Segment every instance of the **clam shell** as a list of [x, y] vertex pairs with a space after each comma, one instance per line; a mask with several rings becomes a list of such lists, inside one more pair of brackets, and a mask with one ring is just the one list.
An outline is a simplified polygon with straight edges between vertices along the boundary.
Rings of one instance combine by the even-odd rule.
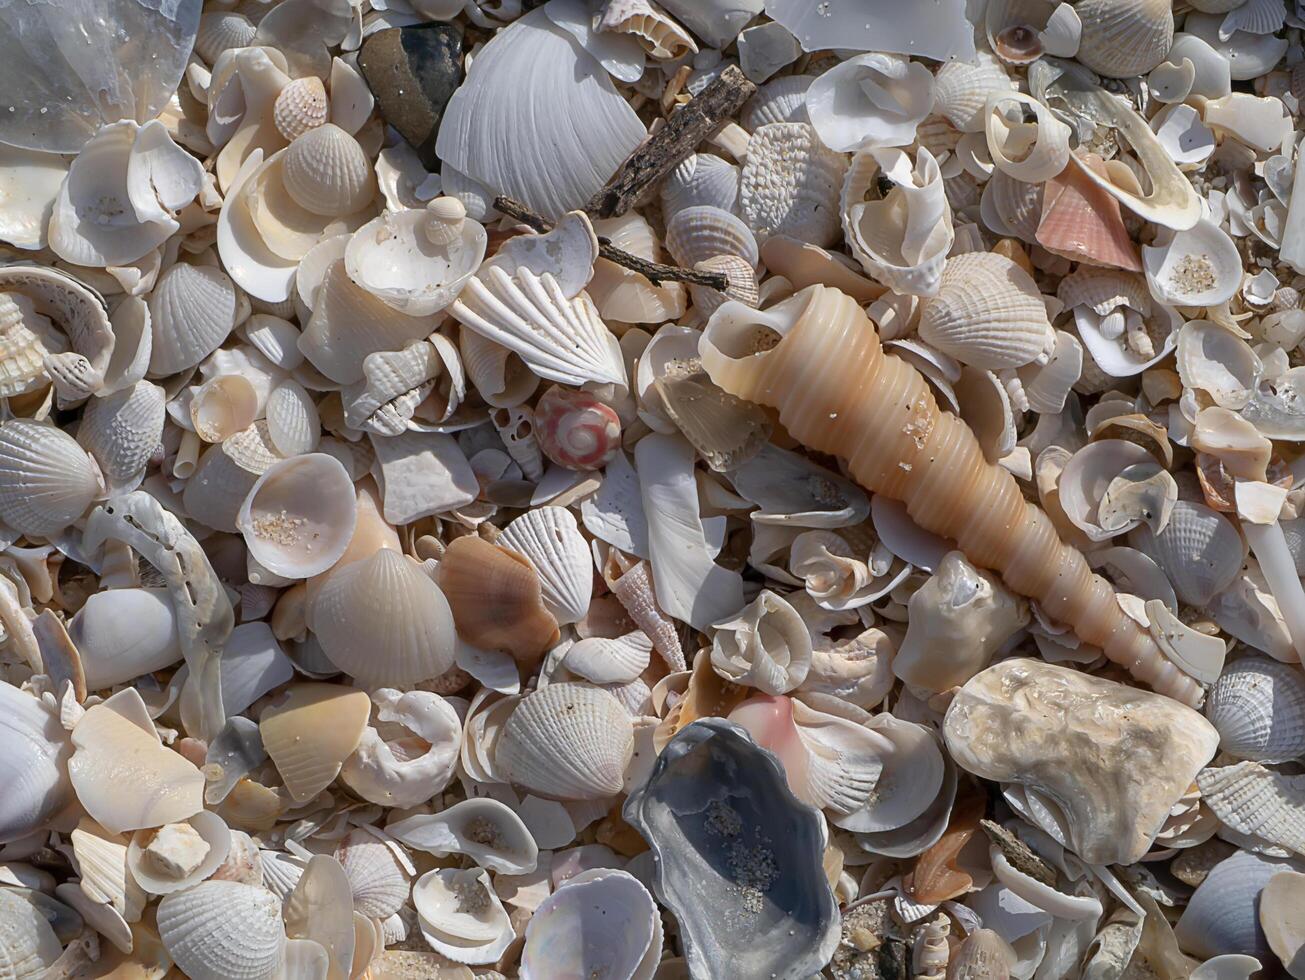
[[165, 948], [178, 967], [195, 980], [270, 980], [277, 975], [284, 957], [286, 934], [281, 919], [281, 904], [276, 895], [265, 889], [230, 881], [208, 881], [186, 890], [165, 896], [158, 908], [158, 931]]
[[[0, 758], [0, 776], [8, 790], [0, 799], [0, 842], [9, 842], [31, 834], [71, 799], [71, 790], [66, 773], [67, 765], [72, 748], [56, 714], [36, 698], [7, 683], [0, 683], [0, 730], [11, 744], [30, 746], [29, 751], [4, 753]], [[10, 921], [6, 915], [0, 917], [0, 924]], [[0, 895], [8, 893], [0, 888]]]
[[489, 797], [465, 800], [435, 814], [419, 814], [388, 825], [386, 832], [405, 844], [442, 858], [449, 854], [466, 854], [479, 866], [500, 874], [517, 875], [527, 874], [535, 869], [539, 848], [523, 820], [511, 807]]
[[1292, 865], [1244, 851], [1239, 851], [1213, 867], [1194, 893], [1174, 928], [1174, 935], [1182, 949], [1192, 955], [1204, 958], [1233, 953], [1252, 955], [1266, 963], [1271, 953], [1256, 912], [1260, 893], [1273, 876]]
[[506, 779], [538, 795], [561, 800], [602, 799], [622, 792], [624, 772], [633, 750], [633, 730], [630, 717], [615, 697], [605, 691], [580, 683], [559, 683], [536, 691], [523, 698], [508, 718], [493, 759]]
[[343, 466], [334, 457], [318, 452], [278, 461], [257, 479], [242, 505], [235, 521], [253, 558], [269, 570], [287, 578], [307, 578], [324, 572], [343, 556], [353, 534], [356, 521], [356, 500], [353, 484]]
[[530, 511], [508, 524], [496, 542], [527, 559], [539, 574], [542, 600], [559, 624], [574, 623], [583, 617], [589, 606], [592, 590], [594, 567], [588, 544], [580, 533], [574, 515], [563, 507], [542, 507]]
[[0, 518], [17, 531], [33, 536], [47, 536], [62, 531], [83, 515], [94, 500], [103, 493], [102, 479], [94, 461], [73, 438], [54, 426], [26, 419], [12, 419], [0, 425]]
[[1076, 57], [1082, 64], [1104, 76], [1114, 78], [1127, 78], [1145, 74], [1163, 62], [1173, 42], [1174, 22], [1170, 0], [1085, 0], [1074, 8], [1082, 23], [1082, 36]]
[[266, 420], [261, 420], [205, 451], [194, 471], [186, 482], [182, 495], [183, 506], [190, 517], [212, 528], [233, 533], [237, 531], [236, 520], [242, 503], [261, 475], [280, 458], [271, 442]]
[[225, 374], [213, 377], [195, 390], [190, 403], [190, 417], [196, 434], [207, 443], [218, 443], [253, 424], [261, 409], [258, 392], [249, 379], [242, 375]]
[[263, 710], [258, 724], [263, 744], [281, 776], [292, 799], [299, 803], [310, 801], [335, 779], [343, 762], [357, 748], [370, 714], [370, 702], [365, 692], [322, 683], [301, 683], [289, 689], [284, 696]]
[[1246, 551], [1240, 536], [1227, 518], [1203, 504], [1180, 500], [1174, 506], [1169, 522], [1162, 533], [1156, 534], [1145, 524], [1130, 534], [1130, 543], [1155, 560], [1169, 578], [1179, 599], [1198, 608], [1206, 606], [1214, 596], [1230, 584], [1240, 570]]
[[1074, 275], [1082, 273], [1090, 264], [1139, 271], [1141, 267], [1136, 248], [1120, 214], [1119, 202], [1090, 180], [1079, 167], [1069, 167], [1047, 182], [1043, 194], [1043, 209], [1035, 234], [1036, 241], [1052, 253], [1084, 264]]
[[238, 292], [230, 277], [218, 269], [178, 262], [164, 273], [148, 298], [152, 339], [149, 367], [150, 377], [164, 377], [194, 367], [220, 346], [235, 326], [238, 306]]
[[1003, 171], [997, 170], [985, 185], [981, 199], [981, 215], [984, 223], [992, 232], [1005, 236], [1012, 236], [1031, 244], [1037, 243], [1036, 234], [1042, 215], [1043, 186], [1018, 181]]
[[456, 962], [482, 964], [494, 963], [516, 937], [514, 929], [485, 871], [477, 869], [463, 871], [448, 868], [428, 871], [413, 886], [413, 900], [423, 938], [431, 948]]
[[131, 483], [142, 475], [161, 440], [166, 414], [166, 398], [162, 388], [143, 380], [109, 395], [93, 397], [87, 404], [77, 434], [77, 440], [92, 456], [111, 485], [119, 487]]
[[1305, 755], [1305, 675], [1297, 665], [1283, 663], [1264, 657], [1247, 657], [1229, 664], [1210, 690], [1205, 707], [1205, 714], [1219, 732], [1221, 750], [1236, 758], [1271, 763], [1287, 761]]
[[282, 89], [276, 98], [273, 107], [273, 120], [277, 130], [287, 141], [293, 141], [310, 130], [321, 126], [327, 122], [330, 112], [330, 105], [325, 86], [315, 75], [296, 79]]
[[657, 907], [648, 891], [636, 878], [623, 870], [582, 872], [543, 901], [530, 918], [521, 960], [521, 980], [551, 980], [565, 976], [645, 977], [655, 968], [662, 951], [662, 929]]
[[684, 208], [668, 221], [665, 242], [667, 249], [678, 264], [689, 267], [721, 255], [736, 255], [742, 257], [755, 267], [760, 260], [756, 236], [744, 221], [727, 211], [707, 205]]
[[183, 657], [178, 638], [176, 615], [166, 589], [119, 588], [91, 595], [68, 624], [69, 635], [80, 654], [88, 690], [101, 690], [176, 664]]
[[1203, 219], [1190, 229], [1172, 234], [1164, 244], [1143, 247], [1142, 252], [1148, 283], [1154, 296], [1159, 302], [1174, 306], [1193, 307], [1216, 306], [1231, 298], [1241, 285], [1242, 259], [1232, 238], [1211, 220]]
[[980, 51], [973, 62], [957, 60], [945, 63], [938, 69], [934, 81], [934, 111], [942, 115], [960, 132], [981, 132], [984, 127], [984, 112], [989, 94], [1012, 92], [1016, 86], [998, 59], [988, 52]]
[[336, 847], [335, 856], [347, 875], [353, 896], [353, 907], [358, 912], [372, 919], [384, 919], [398, 911], [408, 900], [410, 889], [410, 866], [397, 844], [383, 839], [368, 828], [359, 828], [350, 831]]
[[568, 671], [596, 684], [630, 683], [639, 677], [648, 666], [653, 644], [646, 634], [639, 630], [616, 638], [590, 637], [579, 640], [568, 650], [562, 665]]
[[333, 123], [327, 123], [310, 129], [294, 139], [285, 152], [282, 163], [282, 172], [286, 190], [299, 206], [314, 214], [333, 217], [352, 214], [368, 204], [376, 191], [375, 174], [365, 152], [354, 137]]
[[195, 51], [210, 65], [214, 65], [220, 55], [229, 49], [246, 47], [252, 42], [256, 33], [256, 27], [245, 15], [233, 10], [218, 10], [205, 13], [201, 16], [195, 40]]
[[762, 242], [772, 234], [782, 234], [822, 246], [832, 244], [838, 238], [838, 198], [848, 159], [824, 145], [812, 126], [802, 123], [776, 123], [760, 127], [752, 136], [740, 180], [739, 204], [741, 213], [748, 226]]
[[[594, 274], [586, 289], [602, 318], [627, 323], [660, 323], [682, 316], [686, 305], [685, 291], [682, 283], [668, 282], [655, 286], [642, 274], [600, 257], [594, 264]], [[609, 239], [615, 247], [653, 262], [665, 261], [661, 241], [649, 222], [635, 210], [621, 216], [595, 222], [595, 232]], [[729, 178], [733, 185], [731, 208], [737, 204], [738, 169], [728, 164], [732, 172]], [[663, 211], [664, 217], [668, 221], [673, 211]]]
[[758, 87], [757, 91], [745, 104], [740, 117], [742, 124], [750, 133], [765, 125], [775, 123], [810, 122], [804, 96], [817, 76], [811, 75], [788, 75], [773, 79]]
[[277, 451], [287, 458], [313, 452], [317, 448], [322, 429], [318, 409], [312, 398], [303, 386], [292, 380], [287, 379], [279, 384], [267, 395], [266, 412], [269, 438]]

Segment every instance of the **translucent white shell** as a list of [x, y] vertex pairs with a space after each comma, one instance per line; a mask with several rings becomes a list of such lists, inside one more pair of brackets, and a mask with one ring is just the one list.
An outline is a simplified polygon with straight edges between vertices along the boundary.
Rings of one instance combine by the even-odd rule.
[[[58, 715], [36, 698], [7, 683], [0, 683], [0, 732], [9, 744], [29, 746], [29, 751], [0, 754], [0, 776], [9, 789], [0, 800], [0, 841], [9, 842], [36, 832], [49, 817], [68, 803], [73, 796], [66, 769], [72, 747], [60, 724]], [[9, 915], [0, 915], [0, 925], [10, 921]], [[9, 894], [0, 888], [0, 895]]]
[[332, 456], [318, 452], [279, 461], [267, 469], [258, 479], [243, 502], [236, 520], [251, 555], [270, 571], [288, 578], [307, 578], [328, 570], [343, 554], [353, 534], [356, 520], [356, 500], [353, 485], [342, 464]]
[[177, 663], [183, 657], [178, 638], [176, 616], [165, 589], [129, 589], [117, 588], [92, 595], [68, 624], [69, 636], [78, 647], [88, 690], [101, 690]]
[[98, 468], [93, 460], [72, 437], [54, 426], [26, 419], [11, 419], [0, 426], [0, 519], [23, 534], [49, 536], [62, 530], [82, 516], [104, 489]]
[[577, 875], [544, 900], [531, 916], [522, 953], [521, 980], [543, 980], [563, 976], [604, 976], [642, 978], [650, 976], [661, 954], [662, 930], [657, 906], [646, 888], [631, 873], [603, 869]]
[[802, 123], [777, 123], [760, 127], [752, 136], [740, 181], [739, 208], [748, 227], [762, 240], [774, 234], [783, 234], [822, 246], [832, 244], [838, 236], [837, 204], [847, 158], [824, 145], [812, 126]]
[[149, 373], [153, 377], [163, 377], [194, 367], [220, 346], [235, 326], [238, 306], [237, 290], [231, 279], [219, 269], [178, 262], [165, 272], [148, 298], [152, 339]]
[[1159, 302], [1174, 306], [1193, 307], [1216, 306], [1231, 298], [1241, 285], [1242, 258], [1232, 238], [1210, 219], [1202, 219], [1193, 228], [1166, 236], [1168, 240], [1155, 246], [1143, 246], [1142, 253], [1147, 279], [1153, 295]]
[[494, 799], [479, 798], [466, 800], [437, 813], [409, 817], [387, 826], [386, 831], [399, 841], [439, 857], [451, 854], [466, 854], [479, 866], [498, 873], [513, 875], [527, 874], [535, 869], [538, 856], [538, 846], [522, 819], [513, 809]]
[[531, 510], [506, 526], [496, 543], [525, 557], [539, 572], [542, 598], [546, 606], [562, 626], [582, 619], [589, 607], [593, 578], [593, 562], [588, 544], [579, 532], [577, 522], [571, 511], [561, 507], [544, 507]]
[[272, 980], [281, 968], [287, 936], [281, 920], [281, 901], [266, 889], [230, 881], [208, 881], [189, 889], [165, 896], [158, 908], [159, 935], [168, 954], [187, 975], [198, 980]]
[[516, 937], [512, 924], [491, 884], [487, 874], [483, 869], [459, 870], [447, 868], [429, 871], [418, 879], [413, 888], [413, 903], [418, 915], [418, 924], [427, 943], [433, 949], [456, 962], [487, 965], [496, 961]]
[[821, 142], [833, 150], [848, 151], [870, 146], [906, 146], [913, 141], [917, 126], [931, 111], [934, 101], [934, 78], [926, 66], [906, 58], [880, 53], [867, 53], [842, 61], [814, 80], [806, 92], [807, 112]]
[[335, 856], [347, 875], [353, 896], [353, 907], [364, 916], [382, 920], [398, 911], [408, 900], [411, 865], [401, 847], [392, 841], [384, 839], [369, 828], [358, 828], [350, 831], [336, 847]]
[[261, 712], [258, 729], [268, 754], [285, 783], [286, 791], [297, 804], [311, 800], [335, 779], [343, 762], [355, 750], [366, 726], [370, 711], [370, 702], [365, 692], [325, 683], [305, 682], [292, 686]]
[[1229, 664], [1210, 690], [1205, 707], [1205, 714], [1219, 732], [1221, 750], [1236, 758], [1271, 763], [1286, 761], [1305, 755], [1305, 675], [1299, 666], [1263, 657], [1247, 657]]
[[[133, 878], [145, 891], [157, 895], [169, 894], [195, 885], [213, 875], [226, 861], [232, 845], [232, 834], [223, 819], [209, 810], [202, 810], [182, 823], [135, 831], [127, 848], [126, 862]], [[163, 847], [169, 835], [178, 836], [177, 831], [184, 835], [190, 850], [183, 863], [177, 863], [182, 853], [174, 846]]]

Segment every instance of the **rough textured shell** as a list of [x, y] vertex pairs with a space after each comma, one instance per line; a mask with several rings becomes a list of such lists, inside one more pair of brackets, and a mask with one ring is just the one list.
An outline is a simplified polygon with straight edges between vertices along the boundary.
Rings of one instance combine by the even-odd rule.
[[281, 918], [281, 903], [273, 893], [262, 888], [229, 881], [209, 881], [184, 891], [166, 896], [158, 906], [158, 929], [163, 945], [177, 965], [195, 980], [271, 980], [277, 973], [283, 960], [286, 937]]
[[82, 516], [103, 489], [94, 461], [73, 438], [56, 427], [25, 419], [12, 419], [0, 426], [0, 518], [16, 530], [29, 535], [50, 535], [61, 531]]
[[1305, 778], [1283, 774], [1269, 769], [1257, 762], [1245, 761], [1231, 766], [1206, 768], [1197, 776], [1202, 800], [1229, 830], [1287, 850], [1295, 855], [1305, 855]]
[[330, 112], [330, 106], [325, 86], [315, 75], [296, 79], [282, 89], [274, 102], [273, 117], [278, 132], [287, 140], [293, 141], [308, 131], [326, 123]]
[[987, 51], [979, 51], [974, 62], [952, 61], [941, 66], [935, 77], [934, 108], [961, 132], [982, 132], [984, 109], [989, 93], [1013, 91], [1015, 85], [1000, 61]]
[[563, 507], [543, 507], [532, 510], [511, 522], [504, 530], [497, 543], [522, 555], [534, 566], [539, 575], [543, 601], [560, 624], [573, 623], [582, 618], [588, 609], [592, 592], [593, 564], [588, 545], [579, 531], [575, 516]]
[[838, 203], [847, 157], [824, 146], [812, 126], [802, 123], [777, 123], [760, 127], [752, 136], [740, 180], [740, 210], [749, 228], [762, 240], [774, 234], [782, 234], [822, 246], [829, 245], [837, 240], [839, 231]]
[[37, 313], [29, 298], [19, 293], [0, 293], [0, 397], [8, 397], [36, 390], [49, 381], [44, 362], [47, 354], [62, 352], [68, 348], [67, 338], [45, 317]]
[[1101, 75], [1114, 78], [1126, 78], [1145, 74], [1163, 62], [1173, 42], [1175, 31], [1171, 0], [1086, 0], [1075, 7], [1082, 24], [1082, 34], [1076, 59]]
[[1046, 354], [1054, 339], [1040, 292], [1032, 277], [1009, 259], [994, 253], [968, 253], [951, 258], [945, 267], [939, 293], [925, 304], [921, 311], [918, 331], [921, 338], [940, 350], [972, 366], [994, 370], [1022, 366]]
[[287, 149], [281, 165], [286, 189], [300, 207], [321, 216], [342, 216], [352, 214], [365, 206], [376, 192], [375, 174], [365, 152], [354, 137], [331, 122], [309, 130], [294, 140]]
[[1179, 599], [1191, 605], [1202, 607], [1231, 583], [1240, 570], [1245, 553], [1245, 546], [1232, 523], [1223, 515], [1201, 503], [1179, 500], [1174, 507], [1168, 524], [1162, 533], [1156, 536], [1146, 524], [1132, 532], [1129, 542], [1154, 559], [1169, 578]]
[[148, 298], [152, 342], [149, 370], [150, 377], [163, 377], [194, 367], [221, 345], [235, 325], [238, 305], [237, 290], [230, 277], [218, 269], [178, 263], [164, 273]]
[[602, 799], [622, 791], [625, 768], [633, 750], [633, 729], [630, 717], [617, 699], [607, 692], [581, 683], [559, 683], [534, 692], [522, 699], [506, 723], [494, 757], [506, 779], [539, 795], [564, 800]]
[[166, 415], [166, 400], [163, 388], [143, 380], [131, 387], [100, 397], [94, 397], [87, 403], [76, 439], [95, 459], [107, 480], [112, 484], [120, 485], [128, 482], [143, 472], [161, 439]]
[[1206, 716], [1221, 734], [1220, 749], [1236, 758], [1271, 763], [1286, 761], [1305, 755], [1305, 674], [1298, 665], [1284, 663], [1264, 657], [1248, 657], [1230, 664], [1211, 688], [1205, 708]]

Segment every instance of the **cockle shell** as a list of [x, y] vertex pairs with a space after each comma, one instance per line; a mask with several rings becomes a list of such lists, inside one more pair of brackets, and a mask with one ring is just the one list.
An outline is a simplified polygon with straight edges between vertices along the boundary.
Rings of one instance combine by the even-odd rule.
[[580, 533], [575, 517], [569, 510], [559, 507], [542, 507], [530, 511], [508, 524], [496, 543], [524, 557], [539, 574], [542, 601], [560, 625], [573, 623], [581, 619], [589, 607], [593, 583], [594, 567], [588, 544]]
[[106, 480], [114, 487], [126, 486], [141, 476], [160, 443], [164, 427], [166, 398], [163, 389], [142, 379], [133, 385], [110, 394], [94, 397], [87, 402], [77, 434], [77, 440], [94, 458]]
[[262, 711], [259, 722], [259, 730], [265, 747], [282, 778], [291, 797], [298, 803], [312, 799], [336, 778], [344, 761], [357, 748], [369, 716], [370, 704], [365, 692], [350, 690], [337, 685], [304, 682], [296, 685]]
[[1305, 856], [1305, 779], [1273, 771], [1257, 762], [1245, 761], [1231, 766], [1207, 768], [1196, 776], [1202, 800], [1228, 829], [1236, 833], [1284, 849], [1294, 856]]
[[[678, 213], [691, 207], [707, 206], [734, 213], [738, 205], [740, 167], [712, 154], [702, 153], [689, 156], [667, 175], [660, 192], [664, 218], [668, 224]], [[768, 118], [764, 122], [786, 122], [795, 120]]]
[[230, 277], [218, 269], [178, 262], [164, 273], [148, 298], [152, 339], [149, 373], [153, 377], [163, 377], [194, 367], [220, 346], [235, 326], [238, 306], [237, 290]]
[[1205, 707], [1206, 716], [1220, 733], [1220, 749], [1235, 758], [1271, 763], [1287, 761], [1305, 755], [1305, 675], [1297, 665], [1283, 663], [1264, 657], [1247, 657], [1229, 664], [1210, 690]]
[[764, 589], [761, 594], [733, 619], [716, 624], [711, 656], [714, 669], [729, 680], [773, 695], [784, 694], [801, 685], [810, 666], [811, 652], [811, 637], [799, 614], [780, 595]]
[[1044, 187], [1019, 181], [1000, 170], [995, 170], [984, 187], [980, 203], [983, 224], [997, 234], [1015, 237], [1029, 243], [1036, 243], [1036, 233], [1043, 211]]
[[[806, 93], [807, 110], [812, 124], [822, 143], [833, 150], [850, 151], [872, 146], [906, 146], [913, 141], [916, 128], [929, 113], [934, 103], [934, 79], [926, 67], [902, 57], [878, 53], [867, 53], [841, 61], [812, 82]], [[763, 131], [764, 127], [754, 132], [754, 138]], [[753, 150], [754, 142], [749, 149], [749, 161]]]
[[1173, 42], [1174, 21], [1170, 3], [1166, 0], [1087, 0], [1075, 7], [1082, 24], [1082, 36], [1076, 57], [1082, 64], [1106, 77], [1125, 78], [1146, 74], [1165, 59]]
[[562, 800], [589, 800], [613, 796], [622, 791], [625, 770], [633, 750], [633, 730], [629, 714], [610, 693], [583, 683], [556, 683], [525, 696], [508, 717], [493, 758], [505, 779], [538, 795]]
[[689, 267], [722, 255], [736, 255], [742, 257], [755, 267], [760, 262], [757, 239], [752, 230], [743, 220], [730, 212], [711, 205], [695, 205], [681, 210], [668, 220], [665, 241], [667, 250], [680, 265]]
[[293, 141], [307, 132], [326, 123], [330, 113], [330, 105], [325, 86], [315, 75], [296, 79], [284, 87], [276, 97], [273, 107], [273, 119], [279, 133], [288, 141]]
[[988, 52], [980, 51], [973, 62], [951, 61], [940, 66], [934, 78], [934, 110], [943, 116], [960, 132], [981, 132], [984, 127], [985, 105], [990, 94], [1014, 91], [1014, 83], [998, 59]]
[[178, 967], [197, 980], [231, 980], [234, 976], [246, 980], [273, 980], [282, 964], [286, 942], [285, 928], [281, 920], [281, 904], [276, 895], [265, 889], [230, 881], [209, 881], [165, 897], [158, 907], [158, 930], [164, 946]]
[[411, 865], [403, 851], [394, 841], [384, 839], [367, 828], [357, 828], [349, 832], [337, 846], [334, 854], [348, 878], [353, 897], [353, 908], [368, 918], [385, 919], [403, 907], [409, 897]]
[[847, 163], [845, 156], [832, 150], [823, 143], [812, 126], [802, 123], [777, 123], [760, 127], [752, 136], [741, 176], [739, 203], [742, 218], [761, 241], [773, 234], [783, 234], [822, 246], [832, 244], [838, 236], [838, 196]]
[[612, 408], [588, 392], [570, 390], [553, 384], [543, 393], [535, 407], [536, 430], [541, 451], [553, 462], [573, 470], [597, 470], [605, 466], [621, 448], [621, 425], [619, 416]]
[[387, 825], [386, 832], [405, 844], [440, 857], [450, 854], [467, 855], [479, 866], [498, 873], [513, 875], [527, 874], [535, 869], [540, 850], [523, 820], [513, 809], [494, 799], [475, 798], [465, 800], [437, 813], [415, 815]]
[[[378, 721], [384, 724], [385, 735], [370, 725], [365, 729], [356, 750], [344, 762], [341, 769], [341, 780], [362, 798], [381, 806], [413, 807], [444, 789], [452, 778], [457, 764], [462, 734], [461, 721], [451, 704], [437, 694], [421, 690], [404, 693], [384, 688], [372, 693]], [[389, 725], [398, 726], [397, 734]]]
[[82, 516], [104, 491], [102, 477], [94, 461], [71, 436], [54, 426], [26, 419], [11, 419], [0, 425], [0, 518], [13, 528], [28, 535], [47, 536], [61, 531]]
[[354, 137], [331, 122], [309, 129], [291, 142], [284, 155], [282, 169], [286, 190], [299, 206], [315, 214], [334, 217], [352, 214], [367, 204], [376, 192], [375, 174], [366, 155]]
[[355, 530], [356, 500], [353, 485], [344, 468], [334, 457], [321, 453], [312, 453], [276, 462], [259, 477], [242, 504], [235, 523], [243, 535], [251, 556], [270, 571], [288, 578], [308, 578], [326, 571], [343, 555]]
[[[60, 725], [58, 715], [36, 698], [7, 683], [0, 683], [0, 728], [14, 744], [32, 747], [30, 751], [5, 753], [0, 759], [0, 773], [9, 789], [0, 800], [0, 841], [7, 843], [33, 833], [57, 811], [63, 808], [72, 797], [72, 790], [67, 778], [67, 764], [73, 748]], [[10, 921], [7, 915], [0, 917], [0, 923]]]
[[213, 65], [221, 54], [229, 49], [247, 47], [253, 40], [257, 29], [245, 15], [233, 10], [217, 10], [204, 13], [201, 17], [195, 43], [195, 50], [209, 65]]
[[1154, 559], [1169, 578], [1179, 599], [1198, 608], [1206, 606], [1214, 596], [1228, 586], [1241, 568], [1245, 547], [1231, 522], [1226, 517], [1203, 504], [1180, 500], [1173, 507], [1168, 525], [1159, 535], [1144, 525], [1131, 532], [1130, 543]]

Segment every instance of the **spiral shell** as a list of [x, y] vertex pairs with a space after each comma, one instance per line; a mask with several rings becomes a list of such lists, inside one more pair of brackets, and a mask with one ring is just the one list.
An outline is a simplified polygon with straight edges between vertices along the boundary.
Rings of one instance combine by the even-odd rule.
[[553, 385], [541, 396], [535, 408], [536, 431], [542, 451], [551, 460], [564, 467], [579, 470], [601, 470], [621, 447], [621, 422], [613, 409], [587, 392], [568, 389]]

